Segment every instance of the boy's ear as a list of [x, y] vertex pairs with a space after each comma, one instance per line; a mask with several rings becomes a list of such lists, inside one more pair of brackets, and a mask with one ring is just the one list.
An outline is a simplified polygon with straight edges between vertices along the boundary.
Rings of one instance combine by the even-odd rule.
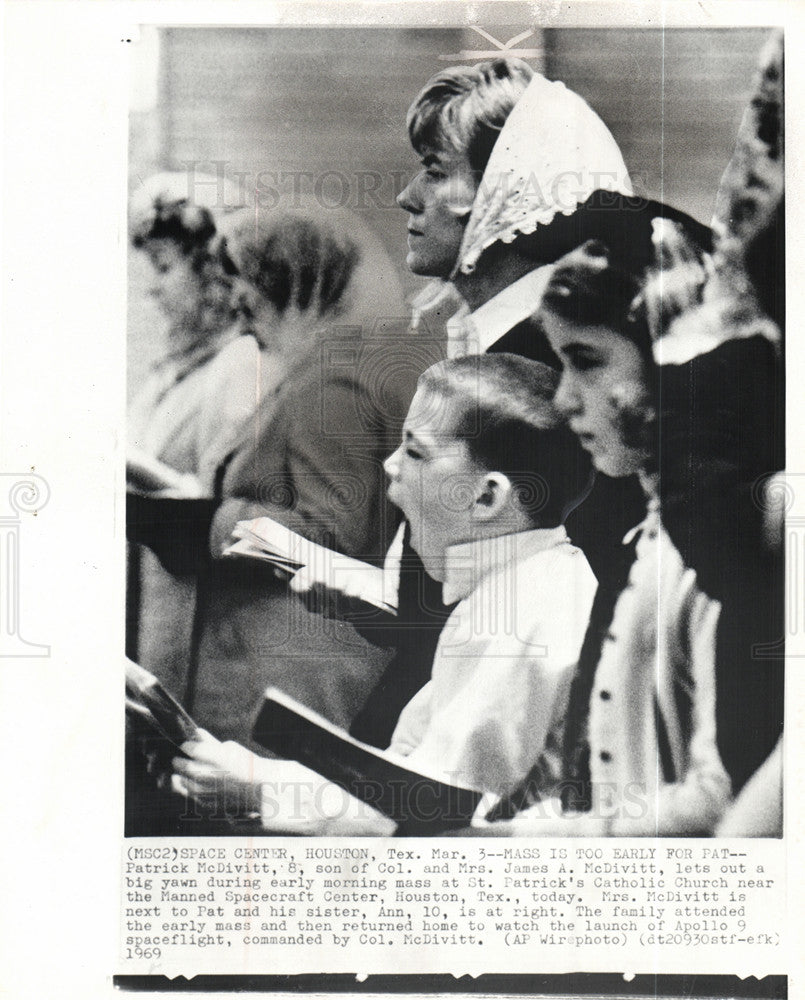
[[509, 505], [513, 487], [511, 481], [505, 474], [497, 472], [486, 472], [479, 478], [473, 514], [476, 520], [485, 521], [491, 520]]

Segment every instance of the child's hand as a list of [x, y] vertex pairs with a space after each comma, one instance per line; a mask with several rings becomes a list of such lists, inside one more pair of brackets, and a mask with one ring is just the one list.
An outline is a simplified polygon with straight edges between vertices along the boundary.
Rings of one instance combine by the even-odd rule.
[[237, 743], [231, 742], [222, 743], [203, 730], [199, 730], [198, 738], [184, 743], [181, 748], [187, 757], [175, 757], [172, 762], [174, 771], [173, 785], [176, 790], [192, 798], [202, 807], [215, 813], [230, 816], [245, 816], [260, 813], [261, 787], [258, 775], [260, 758]]

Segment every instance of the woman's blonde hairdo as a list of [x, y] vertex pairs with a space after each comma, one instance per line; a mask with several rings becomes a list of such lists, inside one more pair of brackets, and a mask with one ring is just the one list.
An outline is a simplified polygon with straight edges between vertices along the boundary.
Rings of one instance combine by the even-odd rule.
[[508, 116], [535, 74], [525, 61], [514, 58], [499, 58], [468, 66], [447, 68], [430, 79], [411, 105], [407, 117], [409, 137], [413, 147], [420, 155], [425, 148], [452, 149], [466, 154], [473, 171], [482, 174], [498, 136]]

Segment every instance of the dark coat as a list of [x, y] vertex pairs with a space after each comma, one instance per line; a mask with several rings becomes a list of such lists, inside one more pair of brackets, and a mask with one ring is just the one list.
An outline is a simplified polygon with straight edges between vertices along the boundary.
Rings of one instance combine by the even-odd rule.
[[[238, 521], [266, 515], [326, 547], [369, 561], [381, 560], [396, 527], [396, 516], [385, 501], [385, 476], [382, 463], [389, 451], [392, 433], [357, 371], [326, 366], [314, 352], [299, 361], [285, 376], [251, 429], [222, 470], [221, 501], [212, 523], [211, 552], [218, 558]], [[213, 559], [199, 613], [198, 667], [189, 708], [199, 723], [220, 738], [250, 744], [251, 723], [267, 685], [276, 685], [340, 725], [347, 725], [373, 686], [387, 661], [384, 651], [360, 636], [351, 625], [309, 613], [270, 568], [255, 560]]]

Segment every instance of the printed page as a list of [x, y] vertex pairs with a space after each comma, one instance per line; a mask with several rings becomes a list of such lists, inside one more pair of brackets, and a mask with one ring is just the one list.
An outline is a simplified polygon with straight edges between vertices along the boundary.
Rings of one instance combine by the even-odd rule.
[[[802, 424], [798, 397], [801, 199], [782, 195], [799, 181], [802, 6], [782, 3], [569, 4], [474, 3], [141, 3], [34, 5], [5, 0], [3, 435], [0, 457], [6, 500], [0, 519], [0, 678], [7, 764], [1, 953], [10, 997], [273, 993], [787, 998], [802, 989], [800, 838]], [[253, 728], [268, 685], [362, 742], [412, 755], [412, 769], [484, 793], [478, 809], [437, 837], [373, 825], [375, 809], [260, 747]], [[580, 355], [551, 324], [576, 286], [556, 282], [580, 248], [635, 283], [627, 312], [634, 380], [614, 384], [604, 414], [639, 461], [608, 494], [605, 445], [583, 421], [566, 375]], [[433, 75], [490, 64], [526, 65], [523, 88], [544, 77], [543, 100], [496, 113], [503, 143], [409, 110]], [[244, 522], [265, 516], [387, 575], [371, 609], [337, 560], [302, 586], [255, 558], [222, 558]], [[547, 369], [556, 421], [597, 481], [552, 510], [568, 479], [538, 459], [512, 383], [484, 381], [495, 353]], [[127, 542], [127, 458], [143, 427], [153, 434], [138, 492], [188, 485], [213, 501]], [[126, 724], [125, 657], [152, 673], [202, 731], [183, 743]], [[679, 233], [697, 244], [698, 292], [683, 302], [671, 281], [649, 293], [640, 246], [679, 264]], [[758, 68], [776, 30], [784, 32], [785, 131], [773, 130], [774, 79], [758, 91]], [[778, 227], [742, 257], [735, 247], [759, 217], [735, 193], [741, 169]], [[457, 397], [478, 400], [517, 429], [482, 452], [487, 417], [455, 423]], [[694, 363], [732, 338], [752, 360], [717, 377]], [[706, 453], [701, 465], [672, 465], [675, 419]], [[626, 284], [604, 280], [588, 329], [604, 329]], [[718, 476], [746, 457], [753, 473], [725, 504]], [[755, 575], [729, 559], [734, 537], [754, 538]], [[747, 314], [746, 268], [768, 283]], [[745, 139], [749, 108], [771, 160]], [[768, 605], [781, 631], [750, 629]], [[662, 368], [668, 395], [639, 392]], [[731, 163], [734, 203], [725, 209], [723, 179]], [[392, 579], [398, 618], [385, 610]], [[668, 483], [659, 508], [649, 486]], [[646, 579], [658, 598], [645, 610]]]

